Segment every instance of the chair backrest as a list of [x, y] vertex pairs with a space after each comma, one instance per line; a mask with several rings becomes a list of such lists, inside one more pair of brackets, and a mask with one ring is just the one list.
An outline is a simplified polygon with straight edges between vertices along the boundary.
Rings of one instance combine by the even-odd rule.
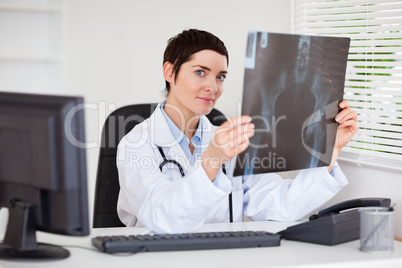
[[[93, 228], [114, 227], [123, 227], [124, 225], [119, 218], [116, 210], [119, 191], [120, 189], [116, 164], [116, 156], [117, 146], [122, 138], [139, 123], [150, 117], [157, 105], [155, 102], [151, 104], [140, 104], [125, 106], [118, 109], [111, 113], [106, 120], [102, 132], [101, 145], [98, 162], [98, 166], [96, 182], [93, 224]], [[213, 109], [207, 116], [211, 123], [218, 126], [227, 120], [225, 116], [217, 109]]]

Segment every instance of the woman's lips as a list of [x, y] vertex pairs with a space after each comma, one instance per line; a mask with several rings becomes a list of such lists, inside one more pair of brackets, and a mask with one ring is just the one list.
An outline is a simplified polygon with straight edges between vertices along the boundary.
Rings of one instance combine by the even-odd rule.
[[207, 103], [211, 103], [215, 100], [213, 98], [201, 97], [199, 97], [197, 98]]

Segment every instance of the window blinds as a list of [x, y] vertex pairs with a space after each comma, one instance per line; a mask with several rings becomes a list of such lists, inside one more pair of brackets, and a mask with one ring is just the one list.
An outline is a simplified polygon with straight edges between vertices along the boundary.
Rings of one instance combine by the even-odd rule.
[[293, 0], [294, 29], [297, 34], [313, 34], [332, 36], [343, 36], [351, 38], [351, 42], [345, 84], [345, 99], [351, 103], [351, 107], [359, 113], [358, 118], [359, 130], [353, 139], [343, 151], [354, 159], [386, 159], [398, 164], [402, 165], [402, 1], [378, 0], [341, 0], [325, 1]]

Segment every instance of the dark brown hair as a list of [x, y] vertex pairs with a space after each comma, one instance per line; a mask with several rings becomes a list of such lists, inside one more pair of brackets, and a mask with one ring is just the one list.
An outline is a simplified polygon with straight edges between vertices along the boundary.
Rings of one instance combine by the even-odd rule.
[[[169, 61], [173, 66], [173, 73], [176, 79], [182, 64], [190, 60], [192, 55], [200, 51], [205, 50], [211, 50], [216, 52], [226, 57], [228, 65], [229, 63], [229, 59], [228, 52], [223, 42], [219, 38], [212, 34], [208, 32], [200, 30], [194, 29], [190, 29], [182, 32], [168, 40], [168, 43], [164, 53], [163, 65], [164, 64]], [[170, 92], [170, 83], [167, 81], [165, 81], [166, 85], [165, 92], [166, 90], [166, 95]]]

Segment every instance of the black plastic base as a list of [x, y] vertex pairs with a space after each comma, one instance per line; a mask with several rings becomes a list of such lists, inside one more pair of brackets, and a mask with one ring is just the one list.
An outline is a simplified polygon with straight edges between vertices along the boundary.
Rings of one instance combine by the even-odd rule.
[[69, 257], [70, 255], [69, 251], [61, 247], [55, 245], [45, 244], [39, 243], [36, 249], [30, 250], [18, 250], [10, 247], [4, 244], [0, 244], [0, 259], [16, 260], [31, 259], [63, 259]]

